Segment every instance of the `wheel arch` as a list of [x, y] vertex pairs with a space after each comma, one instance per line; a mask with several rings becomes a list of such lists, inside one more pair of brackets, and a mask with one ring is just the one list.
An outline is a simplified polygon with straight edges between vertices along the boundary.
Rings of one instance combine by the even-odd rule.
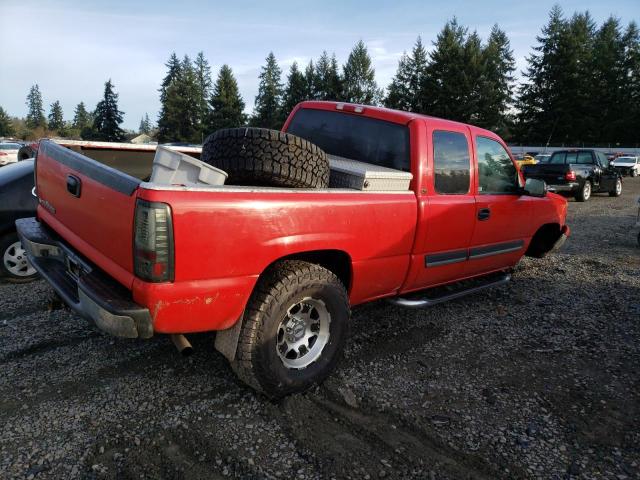
[[547, 223], [539, 227], [533, 236], [525, 253], [526, 256], [537, 258], [542, 258], [552, 249], [554, 244], [562, 234], [562, 229], [559, 223], [552, 222], [554, 223]]

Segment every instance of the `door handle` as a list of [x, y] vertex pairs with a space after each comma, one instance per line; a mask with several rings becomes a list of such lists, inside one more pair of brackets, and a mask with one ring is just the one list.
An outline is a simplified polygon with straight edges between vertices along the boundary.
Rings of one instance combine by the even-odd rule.
[[490, 217], [491, 212], [489, 208], [482, 208], [478, 210], [477, 218], [481, 221], [488, 220]]
[[73, 175], [67, 175], [67, 191], [76, 197], [80, 197], [81, 191], [81, 180], [77, 177]]

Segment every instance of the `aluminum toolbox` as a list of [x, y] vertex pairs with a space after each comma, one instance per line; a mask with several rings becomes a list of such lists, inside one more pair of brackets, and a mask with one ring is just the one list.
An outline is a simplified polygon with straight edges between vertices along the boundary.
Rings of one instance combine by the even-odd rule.
[[327, 155], [330, 166], [330, 188], [348, 188], [366, 191], [405, 191], [409, 190], [410, 181], [412, 180], [412, 173], [384, 167], [331, 155]]

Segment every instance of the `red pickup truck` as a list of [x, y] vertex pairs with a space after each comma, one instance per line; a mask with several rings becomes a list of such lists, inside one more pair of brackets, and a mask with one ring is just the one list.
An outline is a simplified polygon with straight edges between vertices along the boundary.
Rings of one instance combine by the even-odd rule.
[[547, 192], [543, 182], [533, 179], [525, 183], [504, 142], [490, 131], [451, 121], [382, 108], [330, 102], [303, 102], [293, 110], [283, 128], [284, 138], [304, 137], [337, 158], [355, 159], [410, 175], [406, 189], [282, 188], [230, 185], [197, 187], [146, 182], [47, 141], [40, 142], [36, 158], [37, 218], [18, 220], [18, 231], [33, 265], [72, 309], [96, 324], [102, 330], [117, 336], [147, 338], [155, 334], [171, 334], [178, 339], [191, 332], [217, 331], [215, 347], [225, 355], [242, 380], [273, 398], [303, 390], [325, 378], [336, 365], [348, 334], [351, 307], [385, 297], [399, 305], [423, 307], [505, 282], [522, 255], [540, 257], [559, 247], [570, 233], [565, 223], [567, 203], [562, 197]]

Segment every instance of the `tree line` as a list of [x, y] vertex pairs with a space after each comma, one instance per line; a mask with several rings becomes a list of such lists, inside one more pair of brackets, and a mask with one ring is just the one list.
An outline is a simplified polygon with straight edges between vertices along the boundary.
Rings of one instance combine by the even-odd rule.
[[[486, 39], [458, 23], [455, 18], [446, 23], [428, 51], [419, 36], [412, 49], [400, 57], [394, 78], [385, 90], [377, 85], [371, 57], [363, 41], [357, 42], [343, 65], [339, 65], [335, 54], [324, 53], [304, 66], [293, 61], [285, 77], [272, 51], [261, 68], [252, 115], [248, 115], [232, 69], [227, 64], [221, 67], [214, 82], [210, 66], [202, 51], [193, 59], [172, 54], [166, 64], [167, 70], [159, 91], [161, 107], [156, 128], [146, 115], [141, 119], [139, 132], [150, 134], [162, 142], [201, 143], [207, 134], [221, 128], [248, 125], [279, 129], [294, 106], [302, 100], [332, 100], [385, 106], [470, 123], [497, 132], [507, 140], [520, 143], [583, 144], [589, 143], [638, 145], [640, 140], [640, 34], [634, 21], [623, 27], [619, 19], [611, 17], [598, 26], [588, 12], [578, 12], [567, 18], [559, 6], [554, 6], [536, 41], [521, 80], [517, 85], [514, 55], [507, 34], [495, 24]], [[87, 111], [82, 102], [78, 105], [72, 122], [64, 122], [59, 102], [52, 103], [47, 123], [38, 86], [33, 86], [27, 98], [29, 113], [25, 122], [29, 128], [47, 127], [59, 133], [97, 139], [122, 139], [125, 133], [120, 129], [123, 113], [118, 110], [116, 93], [108, 80], [103, 99], [92, 112]], [[0, 107], [0, 136], [11, 127], [11, 120]]]

